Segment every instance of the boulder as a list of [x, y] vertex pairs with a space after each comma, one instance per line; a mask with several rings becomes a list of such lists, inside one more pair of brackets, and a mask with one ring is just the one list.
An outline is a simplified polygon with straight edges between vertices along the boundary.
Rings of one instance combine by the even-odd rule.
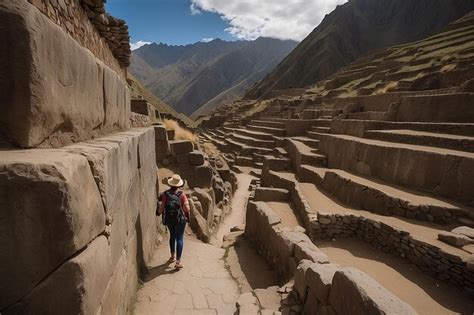
[[334, 275], [341, 267], [335, 264], [318, 264], [312, 263], [306, 271], [306, 281], [309, 288], [314, 294], [318, 301], [324, 304], [327, 304], [329, 300], [329, 296], [331, 285]]
[[438, 235], [438, 239], [448, 244], [458, 247], [460, 247], [474, 243], [474, 239], [472, 239], [462, 234], [457, 234], [450, 232], [442, 231], [444, 232], [439, 233]]
[[338, 314], [365, 315], [370, 314], [374, 314], [386, 315], [384, 314], [403, 315], [416, 314], [416, 312], [408, 305], [382, 286], [376, 281], [361, 271], [353, 268], [342, 268], [334, 274], [329, 298], [330, 304]]
[[171, 151], [174, 155], [184, 154], [189, 153], [193, 151], [193, 145], [191, 141], [187, 140], [171, 140], [173, 141], [169, 141], [170, 145]]
[[0, 158], [0, 206], [3, 218], [0, 222], [1, 240], [0, 255], [2, 262], [0, 269], [2, 280], [0, 284], [0, 310], [27, 294], [41, 280], [66, 260], [105, 230], [105, 213], [101, 197], [86, 157], [59, 150], [28, 150], [26, 151], [3, 151]]

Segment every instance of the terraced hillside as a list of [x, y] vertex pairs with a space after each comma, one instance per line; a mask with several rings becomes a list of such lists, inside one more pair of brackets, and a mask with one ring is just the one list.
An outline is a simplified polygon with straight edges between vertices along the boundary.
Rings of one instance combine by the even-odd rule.
[[367, 53], [380, 49], [422, 39], [442, 31], [448, 24], [458, 19], [474, 9], [474, 1], [468, 0], [429, 0], [409, 1], [387, 0], [351, 0], [344, 4], [336, 7], [334, 11], [327, 15], [320, 24], [264, 79], [251, 88], [244, 96], [249, 99], [270, 98], [283, 93], [285, 89], [296, 88], [303, 88], [326, 78]]
[[[214, 144], [224, 155], [234, 171], [250, 172], [260, 178], [261, 186], [288, 191], [287, 207], [249, 205], [247, 212], [266, 213], [270, 221], [284, 208], [294, 212], [307, 234], [332, 263], [361, 269], [422, 314], [471, 313], [474, 308], [472, 296], [474, 288], [474, 13], [450, 25], [447, 31], [418, 42], [393, 47], [365, 56], [333, 76], [305, 89], [289, 91], [289, 95], [263, 101], [240, 101], [216, 111], [201, 121], [201, 142]], [[265, 235], [257, 244], [265, 248]]]

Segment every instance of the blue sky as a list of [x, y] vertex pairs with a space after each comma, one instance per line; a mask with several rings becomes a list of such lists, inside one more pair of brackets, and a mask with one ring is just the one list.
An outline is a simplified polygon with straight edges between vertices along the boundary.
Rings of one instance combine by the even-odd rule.
[[127, 21], [131, 37], [132, 47], [137, 47], [136, 42], [161, 42], [169, 44], [178, 45], [194, 43], [206, 39], [220, 38], [226, 40], [252, 40], [258, 37], [267, 37], [300, 41], [306, 37], [322, 20], [326, 14], [331, 12], [338, 5], [347, 2], [347, 0], [109, 0], [106, 5], [108, 13]]
[[192, 15], [190, 10], [191, 0], [110, 0], [106, 3], [107, 11], [116, 17], [126, 20], [128, 25], [132, 44], [138, 41], [153, 42], [161, 42], [169, 44], [179, 45], [193, 43], [200, 41], [205, 38], [219, 38], [227, 40], [234, 40], [237, 38], [224, 31], [229, 26], [218, 13], [202, 12], [199, 14]]

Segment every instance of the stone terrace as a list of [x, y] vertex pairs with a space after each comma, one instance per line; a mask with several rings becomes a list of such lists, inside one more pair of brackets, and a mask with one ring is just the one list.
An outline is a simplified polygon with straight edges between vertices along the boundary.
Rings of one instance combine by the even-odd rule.
[[[472, 27], [454, 24], [453, 30], [425, 41], [387, 50], [374, 57], [379, 59], [358, 62], [326, 82], [325, 92], [317, 85], [302, 96], [277, 99], [254, 103], [256, 107], [263, 106], [266, 110], [241, 112], [238, 108], [227, 108], [225, 123], [212, 129], [204, 129], [201, 135], [202, 141], [212, 142], [225, 156], [231, 167], [238, 171], [247, 167], [255, 169], [253, 173], [260, 176], [262, 186], [289, 190], [289, 202], [307, 234], [317, 245], [327, 239], [355, 238], [414, 267], [429, 277], [438, 279], [464, 297], [464, 312], [473, 306], [467, 302], [467, 294], [474, 293], [474, 153], [474, 95], [471, 87], [472, 69]], [[396, 89], [371, 93], [384, 86], [375, 84], [372, 91], [362, 89], [371, 82], [360, 83], [354, 90], [363, 92], [357, 96], [340, 95], [332, 90], [371, 74], [360, 69], [374, 65], [380, 69], [394, 67], [387, 60], [407, 57], [415, 45], [423, 58], [417, 56], [411, 64], [399, 59], [398, 68], [409, 67], [426, 62], [425, 57], [438, 54], [441, 50], [431, 49], [448, 37], [454, 37], [449, 46], [455, 57], [448, 62], [455, 63], [456, 75], [447, 70], [446, 64], [422, 68], [433, 77], [437, 77], [442, 84], [425, 91], [406, 90], [401, 85]], [[396, 75], [394, 70], [383, 75], [377, 75], [377, 80], [402, 82], [412, 74]], [[297, 260], [289, 268], [293, 274], [298, 264]], [[206, 126], [208, 120], [203, 120], [202, 127]], [[389, 59], [381, 62], [383, 56]]]

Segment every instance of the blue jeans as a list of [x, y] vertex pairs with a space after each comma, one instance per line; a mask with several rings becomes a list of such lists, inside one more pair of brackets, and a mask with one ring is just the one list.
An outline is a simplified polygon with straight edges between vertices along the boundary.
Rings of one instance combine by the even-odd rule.
[[182, 222], [184, 223], [172, 224], [168, 224], [167, 226], [169, 230], [170, 234], [170, 237], [169, 242], [171, 254], [177, 253], [176, 257], [177, 258], [175, 259], [180, 260], [182, 254], [183, 248], [184, 234], [186, 223], [187, 222]]

